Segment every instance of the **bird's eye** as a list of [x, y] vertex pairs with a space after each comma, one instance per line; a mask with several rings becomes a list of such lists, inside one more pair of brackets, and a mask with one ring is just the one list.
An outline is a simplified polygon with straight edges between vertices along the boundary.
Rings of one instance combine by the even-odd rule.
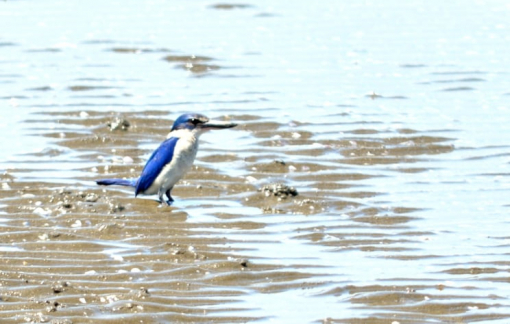
[[200, 120], [196, 118], [192, 118], [188, 120], [190, 121], [188, 122], [190, 122], [194, 125], [196, 125], [200, 123]]

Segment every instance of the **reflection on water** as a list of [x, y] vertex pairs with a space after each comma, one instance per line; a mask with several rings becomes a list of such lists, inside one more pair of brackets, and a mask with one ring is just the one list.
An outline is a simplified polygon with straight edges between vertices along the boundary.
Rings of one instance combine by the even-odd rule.
[[[1, 270], [0, 318], [12, 322], [99, 323], [130, 322], [186, 322], [371, 323], [506, 322], [510, 312], [505, 283], [509, 265], [506, 220], [510, 171], [504, 125], [508, 125], [507, 35], [509, 11], [495, 4], [438, 3], [426, 8], [420, 2], [363, 4], [253, 3], [193, 3], [170, 6], [162, 1], [130, 2], [122, 6], [92, 2], [82, 5], [3, 1], [1, 23], [11, 26], [12, 33], [0, 39], [0, 73], [5, 109], [0, 109], [0, 122], [5, 134], [0, 155], [0, 236]], [[148, 156], [167, 135], [173, 119], [188, 110], [240, 123], [236, 130], [204, 134], [195, 167], [174, 189], [176, 204], [162, 207], [152, 197], [136, 198], [130, 189], [96, 186], [93, 180], [107, 176], [137, 178]]]

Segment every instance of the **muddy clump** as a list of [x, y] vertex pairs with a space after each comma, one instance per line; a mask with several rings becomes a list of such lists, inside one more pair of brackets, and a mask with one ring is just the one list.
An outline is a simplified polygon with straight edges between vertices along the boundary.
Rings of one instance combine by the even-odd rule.
[[267, 185], [258, 190], [262, 192], [263, 192], [266, 197], [268, 197], [272, 196], [277, 197], [281, 199], [285, 199], [291, 196], [297, 196], [298, 194], [297, 190], [293, 187], [288, 186], [280, 183], [276, 183], [274, 184]]
[[118, 116], [112, 120], [107, 123], [108, 128], [112, 131], [122, 130], [125, 131], [131, 126], [131, 124], [128, 120]]

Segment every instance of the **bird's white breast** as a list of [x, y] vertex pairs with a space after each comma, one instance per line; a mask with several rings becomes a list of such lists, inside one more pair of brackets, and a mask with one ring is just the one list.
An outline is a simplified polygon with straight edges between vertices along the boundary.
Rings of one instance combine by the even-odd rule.
[[171, 162], [164, 166], [162, 170], [151, 186], [145, 191], [145, 194], [154, 194], [158, 193], [161, 187], [165, 191], [171, 188], [189, 171], [192, 166], [198, 150], [198, 139], [194, 132], [186, 130], [179, 130], [171, 133], [171, 137], [178, 137], [179, 139], [175, 146]]

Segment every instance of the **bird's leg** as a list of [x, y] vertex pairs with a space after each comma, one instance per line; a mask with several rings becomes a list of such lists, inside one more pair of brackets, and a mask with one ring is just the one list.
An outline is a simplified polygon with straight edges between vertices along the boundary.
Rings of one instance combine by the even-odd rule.
[[[161, 188], [158, 190], [158, 194], [159, 200], [161, 204], [166, 203], [165, 199], [164, 198], [164, 193], [165, 193], [163, 188]], [[168, 203], [167, 204], [168, 206]]]
[[171, 191], [173, 187], [169, 189], [168, 189], [165, 194], [167, 194], [165, 195], [169, 198], [168, 199], [166, 202], [169, 206], [173, 203], [174, 199], [171, 196]]

